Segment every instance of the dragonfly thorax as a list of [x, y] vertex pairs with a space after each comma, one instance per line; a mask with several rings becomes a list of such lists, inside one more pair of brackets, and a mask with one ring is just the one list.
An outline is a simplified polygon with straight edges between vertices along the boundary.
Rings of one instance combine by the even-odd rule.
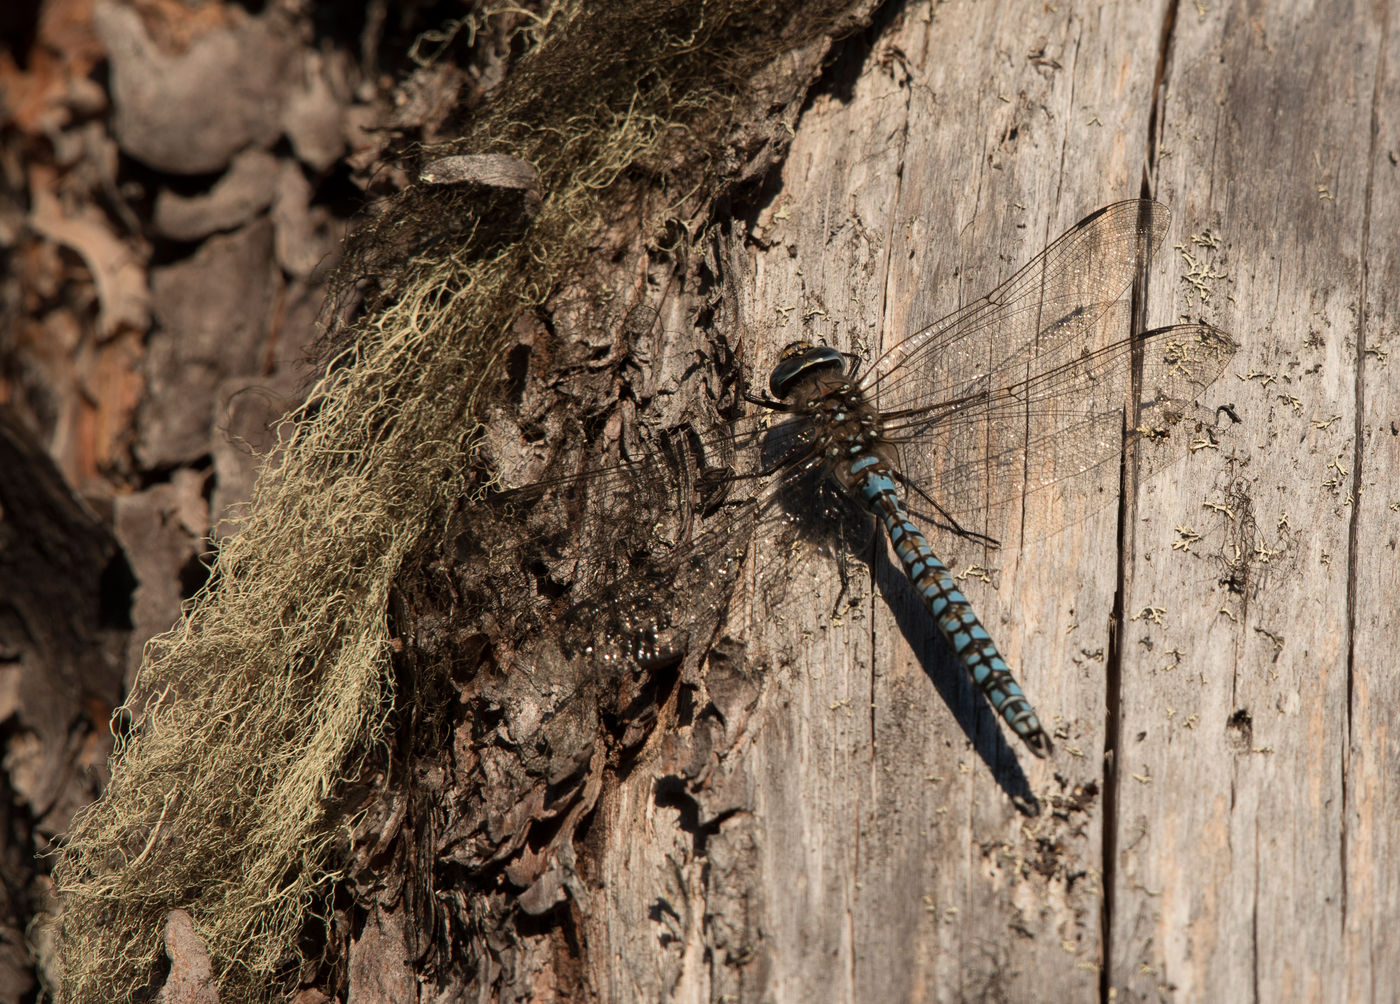
[[784, 410], [805, 420], [807, 426], [804, 437], [810, 448], [810, 462], [824, 465], [845, 485], [848, 479], [840, 473], [843, 466], [864, 455], [882, 450], [884, 429], [878, 413], [849, 376], [845, 355], [833, 348], [796, 340], [785, 348], [770, 377], [770, 388], [775, 397], [787, 400]]

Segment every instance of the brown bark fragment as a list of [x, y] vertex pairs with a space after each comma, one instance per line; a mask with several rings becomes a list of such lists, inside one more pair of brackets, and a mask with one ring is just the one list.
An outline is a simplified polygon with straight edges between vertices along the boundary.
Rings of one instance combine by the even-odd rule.
[[170, 962], [170, 973], [156, 997], [158, 1004], [218, 1004], [219, 996], [212, 980], [212, 969], [206, 947], [196, 932], [188, 911], [176, 909], [169, 912], [165, 930], [165, 949]]

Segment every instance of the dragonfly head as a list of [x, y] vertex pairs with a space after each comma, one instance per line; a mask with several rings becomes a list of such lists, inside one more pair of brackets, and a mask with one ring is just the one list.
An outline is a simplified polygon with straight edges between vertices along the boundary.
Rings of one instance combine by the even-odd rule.
[[778, 363], [771, 372], [769, 386], [773, 395], [780, 400], [785, 399], [799, 383], [820, 372], [831, 370], [837, 372], [844, 370], [845, 360], [840, 352], [828, 346], [815, 346], [805, 341], [795, 341], [785, 347]]

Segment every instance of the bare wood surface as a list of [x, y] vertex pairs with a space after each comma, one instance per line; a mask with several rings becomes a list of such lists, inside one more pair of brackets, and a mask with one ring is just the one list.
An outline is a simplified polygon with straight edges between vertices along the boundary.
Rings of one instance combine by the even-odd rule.
[[[1363, 203], [1360, 313], [1351, 319], [1357, 336], [1351, 348], [1360, 404], [1352, 455], [1355, 498], [1348, 543], [1348, 689], [1343, 733], [1329, 740], [1342, 748], [1345, 804], [1340, 822], [1344, 840], [1337, 849], [1344, 895], [1340, 918], [1344, 995], [1355, 1000], [1395, 998], [1400, 953], [1390, 920], [1400, 914], [1400, 865], [1397, 860], [1395, 812], [1400, 802], [1400, 729], [1396, 725], [1396, 596], [1400, 594], [1400, 566], [1397, 561], [1400, 513], [1400, 420], [1400, 379], [1390, 358], [1400, 324], [1400, 117], [1400, 42], [1392, 12], [1385, 20], [1363, 24], [1367, 48], [1379, 37], [1373, 74], [1368, 135], [1355, 160], [1338, 151], [1338, 170], [1354, 171], [1352, 200]], [[1354, 269], [1342, 289], [1355, 289], [1357, 277]]]
[[[1396, 384], [1382, 357], [1395, 324], [1393, 293], [1365, 300], [1393, 279], [1397, 236], [1395, 146], [1376, 131], [1395, 114], [1397, 60], [1386, 7], [1326, 11], [1290, 4], [1257, 23], [1238, 10], [1181, 18], [1164, 87], [1170, 112], [1162, 120], [1159, 191], [1189, 218], [1191, 231], [1223, 234], [1222, 248], [1189, 248], [1223, 278], [1204, 280], [1212, 295], [1205, 306], [1170, 274], [1155, 281], [1151, 298], [1180, 310], [1207, 311], [1244, 340], [1231, 392], [1249, 434], [1218, 511], [1197, 510], [1205, 552], [1234, 589], [1207, 588], [1171, 597], [1165, 627], [1127, 631], [1125, 655], [1152, 643], [1214, 653], [1205, 667], [1154, 674], [1150, 690], [1125, 659], [1111, 981], [1140, 997], [1166, 985], [1187, 999], [1394, 1000], [1398, 988], [1395, 947], [1374, 925], [1397, 910], [1393, 841], [1383, 839], [1385, 804], [1377, 780], [1396, 771], [1396, 746], [1385, 725], [1395, 701], [1375, 686], [1393, 675], [1393, 646], [1387, 639], [1395, 576], [1394, 447], [1389, 426]], [[1155, 602], [1150, 570], [1185, 559], [1139, 533], [1127, 607]], [[1140, 527], [1165, 518], [1163, 498], [1144, 499]]]
[[[605, 985], [624, 990], [642, 901], [667, 902], [672, 999], [855, 1000], [1395, 999], [1396, 960], [1381, 931], [1400, 906], [1384, 807], [1397, 765], [1384, 645], [1395, 582], [1393, 385], [1384, 361], [1396, 285], [1395, 52], [1381, 11], [1333, 17], [1292, 7], [1251, 19], [1242, 10], [1111, 4], [1090, 9], [959, 3], [908, 6], [852, 48], [805, 111], [779, 185], [753, 225], [719, 244], [747, 364], [762, 375], [789, 339], [812, 336], [850, 350], [876, 350], [991, 286], [1087, 211], [1146, 189], [1176, 214], [1142, 304], [1147, 327], [1200, 317], [1229, 329], [1244, 346], [1208, 400], [1233, 407], [1245, 430], [1234, 453], [1206, 449], [1130, 494], [1121, 540], [1113, 507], [1046, 538], [1035, 515], [995, 553], [936, 539], [1060, 745], [1049, 763], [1026, 757], [932, 638], [914, 595], [884, 553], [849, 570], [860, 601], [833, 614], [842, 583], [828, 556], [760, 540], [745, 613], [732, 623], [762, 681], [756, 713], [731, 730], [737, 759], [723, 782], [744, 810], [701, 819], [645, 797], [635, 776], [600, 803], [613, 833], [648, 835], [599, 850], [613, 889], [594, 906], [621, 952]], [[740, 970], [703, 961], [738, 945], [754, 953]]]

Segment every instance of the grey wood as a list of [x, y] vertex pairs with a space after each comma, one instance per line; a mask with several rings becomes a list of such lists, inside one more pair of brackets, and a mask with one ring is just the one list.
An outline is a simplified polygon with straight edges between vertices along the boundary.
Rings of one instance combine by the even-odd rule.
[[[1384, 726], [1395, 700], [1374, 685], [1393, 678], [1394, 658], [1385, 641], [1395, 570], [1393, 551], [1376, 545], [1395, 536], [1393, 453], [1377, 441], [1395, 397], [1391, 371], [1368, 353], [1394, 328], [1393, 294], [1384, 293], [1363, 313], [1363, 289], [1383, 290], [1386, 268], [1394, 278], [1396, 166], [1373, 130], [1396, 112], [1395, 54], [1386, 5], [1351, 8], [1284, 4], [1260, 18], [1239, 7], [1179, 19], [1166, 78], [1157, 191], [1180, 209], [1187, 230], [1220, 234], [1222, 248], [1190, 248], [1220, 274], [1205, 305], [1170, 270], [1155, 277], [1151, 298], [1181, 311], [1206, 311], [1243, 340], [1233, 397], [1250, 435], [1216, 513], [1200, 510], [1191, 522], [1206, 535], [1193, 549], [1239, 585], [1238, 593], [1214, 585], [1171, 598], [1169, 625], [1128, 630], [1125, 661], [1111, 977], [1134, 997], [1171, 987], [1181, 999], [1394, 1000], [1399, 970], [1393, 945], [1375, 926], [1398, 912], [1392, 842], [1381, 836], [1383, 802], [1357, 797], [1398, 766]], [[1127, 606], [1154, 603], [1149, 568], [1186, 564], [1186, 556], [1139, 533]], [[1214, 653], [1204, 671], [1151, 672], [1152, 659], [1171, 647]], [[1139, 512], [1150, 521], [1162, 503], [1149, 498]]]
[[1393, 1000], [1400, 995], [1400, 944], [1394, 936], [1394, 919], [1400, 915], [1400, 855], [1395, 836], [1397, 807], [1400, 803], [1400, 729], [1396, 725], [1396, 597], [1400, 595], [1400, 563], [1396, 556], [1400, 531], [1400, 374], [1394, 354], [1400, 325], [1400, 115], [1400, 43], [1393, 8], [1365, 27], [1380, 38], [1369, 105], [1370, 133], [1363, 155], [1352, 162], [1358, 174], [1365, 165], [1364, 198], [1361, 313], [1355, 318], [1359, 413], [1353, 472], [1356, 489], [1349, 557], [1350, 650], [1348, 699], [1343, 734], [1335, 741], [1344, 745], [1343, 844], [1326, 852], [1342, 859], [1342, 908], [1342, 994], [1352, 1000]]
[[1394, 849], [1393, 612], [1397, 581], [1397, 387], [1385, 354], [1397, 326], [1400, 64], [1386, 8], [1214, 7], [1164, 4], [1038, 5], [957, 1], [908, 6], [829, 72], [829, 83], [804, 110], [776, 192], [753, 225], [721, 229], [710, 253], [726, 289], [725, 332], [753, 373], [765, 373], [787, 341], [804, 336], [871, 353], [991, 287], [1089, 210], [1148, 190], [1176, 214], [1141, 307], [1148, 327], [1199, 317], [1232, 331], [1243, 347], [1210, 396], [1242, 419], [1231, 450], [1204, 449], [1130, 493], [1121, 512], [1112, 506], [1045, 537], [1057, 514], [1029, 510], [1016, 525], [984, 527], [1004, 541], [998, 552], [934, 537], [1059, 744], [1051, 761], [1033, 761], [946, 658], [885, 546], [850, 565], [845, 599], [837, 561], [778, 526], [760, 536], [727, 633], [747, 641], [743, 670], [720, 675], [736, 691], [710, 804], [694, 812], [657, 798], [656, 773], [638, 769], [599, 799], [599, 832], [629, 835], [598, 851], [604, 883], [587, 916], [591, 981], [610, 999], [737, 1000], [1396, 1000], [1400, 950], [1388, 933], [1400, 911]]

